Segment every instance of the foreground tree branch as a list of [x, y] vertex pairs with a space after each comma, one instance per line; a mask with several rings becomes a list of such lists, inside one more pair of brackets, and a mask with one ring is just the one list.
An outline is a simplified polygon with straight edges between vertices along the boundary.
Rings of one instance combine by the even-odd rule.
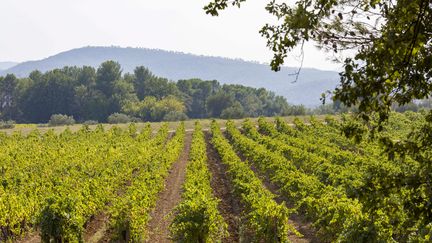
[[[414, 100], [430, 97], [432, 89], [431, 73], [432, 59], [431, 53], [432, 13], [432, 3], [427, 0], [331, 0], [327, 1], [317, 0], [300, 0], [293, 4], [289, 4], [284, 1], [271, 0], [266, 6], [266, 10], [277, 19], [277, 24], [266, 24], [260, 31], [261, 35], [267, 39], [267, 46], [275, 53], [271, 62], [271, 69], [278, 72], [289, 52], [306, 41], [314, 41], [324, 50], [335, 53], [351, 49], [356, 51], [355, 55], [343, 61], [344, 71], [340, 73], [341, 81], [339, 86], [333, 93], [333, 99], [338, 100], [350, 107], [354, 106], [358, 107], [359, 115], [365, 122], [369, 122], [373, 113], [377, 112], [379, 116], [378, 129], [381, 123], [387, 119], [392, 104], [404, 105]], [[213, 0], [204, 8], [207, 14], [217, 16], [220, 11], [230, 6], [240, 7], [246, 0]]]

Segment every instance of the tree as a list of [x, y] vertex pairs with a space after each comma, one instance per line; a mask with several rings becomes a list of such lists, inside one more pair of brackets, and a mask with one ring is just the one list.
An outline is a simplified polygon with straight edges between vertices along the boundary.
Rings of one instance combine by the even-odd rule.
[[[408, 104], [416, 99], [430, 98], [432, 91], [432, 2], [427, 0], [298, 0], [290, 5], [280, 0], [270, 0], [265, 9], [277, 18], [277, 24], [266, 24], [260, 32], [267, 40], [267, 45], [275, 53], [270, 67], [277, 72], [289, 53], [296, 46], [301, 46], [307, 41], [313, 41], [322, 49], [336, 53], [349, 49], [356, 50], [356, 55], [343, 59], [344, 70], [340, 73], [341, 81], [333, 93], [333, 99], [357, 110], [357, 116], [362, 119], [363, 123], [354, 117], [342, 123], [341, 130], [347, 135], [353, 137], [358, 141], [362, 139], [365, 131], [371, 131], [372, 138], [378, 137], [388, 157], [396, 163], [408, 163], [413, 159], [419, 164], [413, 169], [412, 177], [408, 180], [385, 175], [381, 176], [391, 190], [411, 191], [415, 205], [403, 205], [407, 211], [414, 211], [418, 220], [413, 227], [416, 231], [414, 241], [430, 241], [432, 233], [431, 218], [432, 207], [430, 203], [432, 199], [431, 185], [432, 181], [432, 109], [424, 118], [423, 124], [415, 129], [407, 136], [397, 141], [384, 133], [374, 137], [376, 131], [382, 131], [389, 118], [391, 106], [395, 104], [401, 106]], [[239, 6], [247, 0], [214, 0], [204, 8], [208, 14], [216, 15], [230, 4]], [[376, 194], [378, 199], [383, 194]]]
[[115, 110], [120, 110], [123, 104], [130, 102], [138, 101], [138, 99], [135, 92], [133, 84], [128, 82], [127, 81], [123, 79], [124, 80], [117, 80], [112, 84], [113, 88], [112, 102]]
[[[12, 75], [0, 78], [0, 111], [0, 119], [11, 119], [21, 122], [47, 122], [52, 114], [63, 114], [74, 117], [79, 122], [90, 120], [104, 122], [110, 114], [122, 112], [147, 121], [176, 120], [183, 120], [188, 117], [199, 118], [207, 118], [210, 114], [218, 118], [223, 110], [233, 105], [236, 100], [239, 104], [224, 114], [232, 114], [242, 109], [241, 116], [257, 116], [269, 114], [285, 114], [284, 111], [288, 104], [285, 99], [263, 89], [257, 89], [240, 85], [221, 85], [216, 81], [205, 81], [197, 79], [185, 80], [174, 82], [155, 76], [145, 67], [136, 67], [134, 74], [122, 74], [120, 65], [112, 61], [108, 61], [101, 64], [97, 71], [91, 67], [65, 67], [42, 73], [38, 71], [33, 71], [28, 78], [17, 78]], [[218, 97], [217, 93], [223, 95]]]
[[187, 96], [183, 98], [186, 102], [187, 110], [187, 115], [192, 118], [203, 118], [207, 117], [208, 113], [206, 105], [206, 99], [210, 96], [216, 93], [220, 89], [220, 85], [216, 80], [210, 81], [205, 81], [198, 79], [191, 79], [187, 80], [180, 80], [177, 82], [177, 86], [180, 91]]
[[22, 99], [20, 103], [21, 108], [25, 120], [31, 122], [44, 122], [48, 121], [52, 114], [61, 114], [72, 115], [76, 112], [74, 108], [75, 92], [74, 87], [76, 83], [65, 71], [64, 69], [55, 69], [44, 74], [38, 81], [34, 81], [34, 84], [22, 95]]
[[[266, 10], [277, 19], [276, 24], [267, 24], [259, 31], [267, 40], [267, 44], [274, 54], [270, 67], [275, 71], [279, 70], [289, 52], [297, 46], [302, 46], [305, 41], [313, 41], [322, 49], [336, 53], [350, 49], [356, 50], [356, 55], [339, 61], [344, 64], [344, 71], [340, 73], [341, 79], [340, 85], [334, 92], [334, 99], [339, 100], [347, 106], [358, 106], [359, 114], [367, 123], [374, 112], [378, 112], [380, 124], [388, 118], [390, 108], [393, 103], [404, 105], [415, 99], [421, 99], [429, 97], [432, 90], [431, 80], [432, 76], [432, 45], [431, 41], [432, 29], [432, 3], [427, 0], [333, 0], [329, 1], [309, 0], [299, 0], [292, 4], [288, 4], [284, 1], [271, 0], [266, 6]], [[245, 0], [213, 0], [204, 8], [207, 13], [215, 16], [231, 4], [240, 7]]]
[[97, 70], [96, 87], [101, 91], [108, 97], [110, 97], [113, 93], [113, 86], [115, 81], [119, 80], [122, 76], [122, 72], [120, 64], [117, 62], [111, 61], [107, 61], [103, 63], [102, 63], [98, 69]]
[[173, 96], [169, 96], [162, 99], [158, 102], [156, 104], [152, 111], [152, 118], [157, 121], [164, 120], [171, 120], [175, 118], [176, 117], [182, 118], [182, 120], [185, 116], [187, 118], [184, 113], [186, 110], [184, 104], [175, 97]]
[[224, 92], [219, 92], [209, 97], [208, 98], [206, 103], [207, 109], [209, 112], [210, 117], [220, 117], [221, 114], [223, 110], [231, 106], [234, 102], [234, 97], [231, 95]]
[[155, 76], [148, 69], [143, 66], [140, 66], [134, 69], [134, 78], [133, 82], [137, 95], [140, 100], [143, 100], [146, 94], [146, 83], [150, 80], [155, 78]]
[[33, 71], [29, 74], [29, 78], [34, 81], [36, 82], [40, 82], [42, 81], [42, 77], [43, 75], [39, 70], [35, 70]]
[[13, 111], [15, 108], [17, 103], [17, 99], [16, 95], [17, 93], [16, 89], [18, 82], [17, 78], [12, 74], [8, 74], [4, 79], [0, 80], [0, 110], [1, 118], [6, 120], [10, 120], [14, 119], [14, 111]]
[[221, 112], [221, 118], [226, 119], [239, 119], [244, 117], [245, 115], [244, 109], [241, 104], [237, 101], [233, 103], [233, 105], [225, 109]]
[[96, 84], [96, 72], [94, 68], [89, 66], [85, 66], [83, 67], [82, 67], [81, 71], [78, 75], [77, 80], [80, 84], [84, 85], [87, 87], [94, 87]]
[[178, 117], [179, 121], [188, 117], [184, 114], [185, 110], [185, 105], [174, 96], [169, 96], [159, 100], [155, 97], [151, 96], [146, 96], [143, 101], [128, 102], [122, 106], [122, 111], [125, 113], [132, 116], [137, 117], [145, 121], [151, 121], [174, 120]]
[[105, 121], [110, 113], [111, 115], [112, 110], [110, 106], [110, 102], [106, 96], [102, 92], [98, 90], [89, 88], [81, 85], [75, 88], [75, 99], [74, 103], [77, 110], [76, 118], [81, 121], [90, 120]]
[[145, 80], [143, 88], [144, 89], [143, 96], [141, 97], [152, 96], [153, 96], [159, 99], [161, 99], [168, 96], [173, 95], [177, 96], [178, 94], [178, 90], [175, 83], [171, 82], [167, 79], [158, 77], [154, 77], [149, 79]]

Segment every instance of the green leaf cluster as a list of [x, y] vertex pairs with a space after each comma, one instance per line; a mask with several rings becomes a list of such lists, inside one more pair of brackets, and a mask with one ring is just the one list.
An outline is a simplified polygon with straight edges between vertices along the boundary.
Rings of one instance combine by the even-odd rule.
[[231, 179], [235, 192], [240, 198], [245, 207], [243, 229], [244, 237], [251, 237], [246, 240], [257, 242], [263, 241], [266, 242], [288, 242], [288, 236], [289, 232], [299, 234], [293, 226], [288, 221], [290, 210], [283, 204], [276, 203], [274, 199], [275, 195], [265, 188], [262, 182], [249, 166], [248, 162], [243, 162], [237, 155], [227, 140], [223, 136], [216, 122], [212, 122], [211, 127], [213, 136], [212, 142], [221, 157], [222, 162], [228, 166], [228, 174]]
[[211, 175], [207, 167], [207, 163], [206, 144], [201, 125], [196, 123], [191, 146], [186, 174], [186, 180], [183, 186], [182, 202], [175, 208], [175, 217], [170, 227], [171, 233], [175, 240], [181, 242], [221, 242], [223, 238], [228, 235], [226, 223], [218, 210], [218, 204], [219, 200], [215, 198], [210, 183]]

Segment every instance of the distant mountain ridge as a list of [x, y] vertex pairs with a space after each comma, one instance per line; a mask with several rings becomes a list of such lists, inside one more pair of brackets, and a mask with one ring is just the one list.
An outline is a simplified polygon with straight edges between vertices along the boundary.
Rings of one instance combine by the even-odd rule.
[[10, 68], [18, 64], [17, 62], [0, 62], [0, 73], [1, 71], [1, 70], [5, 70]]
[[196, 78], [207, 80], [217, 80], [222, 83], [233, 84], [240, 84], [257, 88], [263, 87], [287, 98], [288, 102], [294, 104], [302, 104], [311, 107], [319, 105], [321, 94], [327, 90], [332, 90], [337, 86], [339, 77], [337, 72], [325, 71], [309, 68], [303, 68], [297, 81], [293, 83], [294, 77], [289, 74], [298, 70], [295, 68], [283, 67], [280, 72], [273, 72], [268, 65], [237, 59], [203, 56], [153, 49], [109, 47], [84, 47], [64, 52], [41, 60], [24, 62], [14, 66], [6, 70], [0, 71], [0, 77], [8, 73], [12, 73], [20, 77], [24, 77], [34, 70], [46, 71], [67, 66], [90, 66], [97, 67], [106, 60], [113, 60], [120, 63], [124, 72], [132, 72], [138, 66], [144, 66], [148, 68], [156, 75], [173, 80]]

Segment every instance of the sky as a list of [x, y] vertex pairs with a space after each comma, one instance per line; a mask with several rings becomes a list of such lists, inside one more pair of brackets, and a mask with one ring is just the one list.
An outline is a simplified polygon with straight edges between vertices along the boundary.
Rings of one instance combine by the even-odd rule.
[[[272, 53], [266, 46], [266, 41], [258, 32], [263, 25], [274, 20], [264, 9], [267, 0], [250, 0], [240, 9], [234, 7], [222, 12], [219, 17], [213, 17], [205, 14], [203, 7], [211, 0], [28, 0], [0, 0], [0, 8], [2, 12], [0, 16], [0, 61], [12, 61], [19, 62], [42, 59], [56, 54], [63, 51], [86, 46], [112, 46], [154, 48], [195, 54], [236, 58], [267, 63], [271, 61]], [[331, 55], [319, 50], [311, 43], [306, 43], [305, 48], [304, 67], [311, 67], [326, 70], [341, 70], [341, 64], [337, 64], [330, 61]], [[300, 66], [299, 50], [295, 50], [286, 61], [285, 66]]]

